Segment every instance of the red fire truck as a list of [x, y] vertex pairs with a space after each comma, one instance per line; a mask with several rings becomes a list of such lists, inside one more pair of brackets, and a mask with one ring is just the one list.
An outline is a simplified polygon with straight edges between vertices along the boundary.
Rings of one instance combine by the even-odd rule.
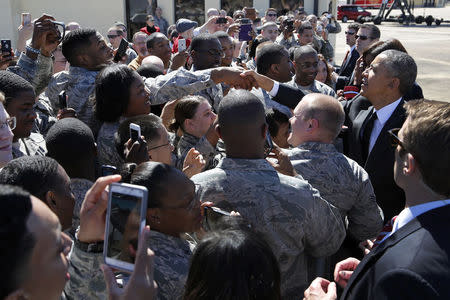
[[380, 8], [381, 4], [384, 2], [388, 2], [388, 7], [390, 7], [394, 1], [395, 0], [352, 0], [351, 3], [352, 4], [357, 5], [364, 8]]

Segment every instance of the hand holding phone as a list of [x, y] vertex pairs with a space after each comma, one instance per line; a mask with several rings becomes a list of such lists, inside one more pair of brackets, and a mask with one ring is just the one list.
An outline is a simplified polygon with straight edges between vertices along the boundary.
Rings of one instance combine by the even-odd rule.
[[22, 13], [21, 16], [22, 26], [29, 26], [27, 25], [31, 24], [31, 14], [29, 13]]
[[126, 50], [128, 49], [129, 45], [128, 41], [124, 38], [122, 38], [122, 39], [116, 53], [114, 57], [114, 62], [119, 62], [126, 54]]
[[59, 93], [58, 98], [60, 109], [64, 109], [67, 108], [67, 96], [66, 91], [63, 90], [63, 91]]
[[187, 47], [186, 43], [186, 39], [178, 39], [178, 52], [180, 52], [185, 51]]
[[148, 192], [146, 188], [142, 186], [114, 183], [110, 185], [108, 197], [108, 203], [106, 219], [106, 226], [104, 242], [104, 251], [103, 253], [106, 264], [114, 268], [129, 272], [133, 272], [135, 262], [137, 255], [139, 236], [144, 228], [146, 223], [147, 203]]
[[219, 208], [211, 206], [212, 207], [206, 206], [204, 208], [204, 217], [203, 228], [207, 231], [213, 230], [215, 226], [215, 225], [219, 220], [221, 218], [224, 216], [231, 216], [231, 213], [223, 210]]
[[5, 39], [3, 41], [3, 39], [0, 41], [1, 45], [1, 52], [2, 56], [6, 58], [7, 57], [11, 56], [11, 52], [12, 48], [11, 44], [11, 40]]
[[129, 127], [130, 131], [130, 137], [132, 144], [141, 139], [141, 130], [140, 126], [134, 123], [130, 123]]

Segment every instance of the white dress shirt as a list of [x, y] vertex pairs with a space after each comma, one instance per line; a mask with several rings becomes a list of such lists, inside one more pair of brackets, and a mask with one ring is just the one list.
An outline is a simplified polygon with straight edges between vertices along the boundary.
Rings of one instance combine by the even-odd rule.
[[441, 200], [429, 202], [409, 207], [402, 210], [395, 220], [393, 226], [392, 232], [385, 237], [382, 242], [402, 227], [408, 223], [415, 218], [426, 212], [436, 208], [442, 207], [450, 204], [450, 198], [445, 200]]
[[373, 128], [371, 133], [368, 152], [369, 153], [371, 152], [375, 144], [380, 133], [388, 119], [389, 119], [399, 104], [402, 99], [402, 97], [390, 104], [385, 106], [378, 110], [374, 109], [375, 113], [377, 114], [377, 118], [374, 122]]

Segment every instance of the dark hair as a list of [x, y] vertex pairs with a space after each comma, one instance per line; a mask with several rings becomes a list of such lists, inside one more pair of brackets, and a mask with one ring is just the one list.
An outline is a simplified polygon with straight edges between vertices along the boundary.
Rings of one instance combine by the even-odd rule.
[[86, 52], [87, 48], [91, 46], [90, 38], [96, 35], [97, 31], [95, 29], [85, 28], [80, 28], [82, 29], [77, 29], [69, 32], [64, 38], [62, 42], [62, 52], [64, 56], [71, 65], [76, 66], [79, 64], [76, 60], [76, 56], [82, 53], [84, 54]]
[[279, 128], [279, 124], [280, 125], [284, 123], [289, 123], [289, 118], [283, 113], [276, 109], [269, 109], [267, 110], [266, 111], [266, 121], [268, 125], [270, 135], [273, 137], [277, 136]]
[[265, 37], [261, 38], [258, 38], [254, 39], [249, 50], [249, 55], [248, 53], [249, 58], [254, 58], [256, 55], [256, 50], [259, 45], [265, 42], [271, 41], [267, 38], [263, 38]]
[[363, 24], [361, 25], [360, 25], [359, 29], [366, 29], [370, 30], [370, 34], [369, 38], [374, 39], [379, 39], [381, 35], [379, 28], [375, 25], [371, 24]]
[[269, 43], [271, 44], [264, 45], [258, 49], [258, 52], [256, 58], [257, 73], [264, 75], [266, 75], [270, 69], [273, 64], [279, 64], [281, 60], [287, 53], [286, 49], [281, 45], [273, 43]]
[[0, 240], [2, 244], [0, 248], [0, 269], [2, 270], [0, 278], [1, 285], [0, 290], [0, 298], [4, 299], [11, 293], [19, 288], [23, 283], [27, 275], [32, 252], [35, 245], [35, 239], [31, 232], [27, 229], [27, 222], [32, 209], [30, 194], [19, 187], [8, 185], [0, 185], [0, 201], [2, 208], [0, 211]]
[[241, 300], [260, 299], [268, 299], [272, 300], [281, 299], [280, 290], [280, 272], [278, 263], [270, 247], [261, 236], [249, 230], [226, 230], [219, 232], [212, 232], [199, 243], [191, 259], [190, 268], [185, 289], [184, 300], [216, 299], [220, 300], [237, 299]]
[[162, 75], [164, 74], [162, 70], [158, 67], [154, 65], [150, 64], [144, 64], [146, 65], [141, 65], [136, 71], [138, 74], [147, 78], [154, 78], [160, 75]]
[[148, 189], [148, 208], [156, 208], [161, 206], [161, 201], [167, 194], [169, 189], [173, 187], [169, 184], [169, 180], [171, 175], [180, 171], [174, 167], [169, 165], [157, 162], [146, 162], [137, 166], [133, 173], [132, 172], [130, 183], [132, 184], [144, 186]]
[[95, 114], [98, 120], [102, 122], [116, 122], [126, 111], [129, 103], [131, 87], [132, 84], [138, 75], [135, 71], [131, 70], [128, 66], [119, 64], [113, 64], [103, 69], [97, 76], [95, 84]]
[[29, 91], [34, 93], [34, 89], [32, 85], [26, 80], [18, 75], [8, 71], [0, 71], [0, 91], [4, 93], [5, 99], [4, 106], [6, 108], [13, 98], [17, 97], [19, 93], [26, 91], [27, 92]]
[[125, 159], [124, 154], [124, 145], [130, 138], [130, 134], [129, 127], [132, 122], [140, 126], [141, 130], [141, 135], [144, 136], [149, 146], [155, 142], [160, 140], [161, 136], [160, 137], [159, 129], [163, 127], [161, 120], [158, 116], [151, 114], [147, 115], [142, 115], [129, 118], [124, 121], [120, 124], [118, 129], [114, 136], [115, 145], [118, 153], [121, 157]]
[[184, 131], [184, 121], [187, 119], [192, 119], [195, 115], [199, 106], [203, 102], [208, 100], [202, 96], [194, 95], [192, 96], [186, 96], [181, 99], [176, 105], [174, 111], [174, 119], [170, 125], [169, 128], [170, 131], [175, 132], [180, 128]]
[[360, 26], [360, 24], [356, 22], [349, 24], [347, 28], [348, 29], [353, 29], [355, 32], [356, 34], [358, 30], [359, 30]]
[[220, 43], [220, 41], [212, 34], [207, 33], [203, 33], [194, 37], [191, 42], [190, 46], [190, 50], [196, 50], [200, 49], [205, 42], [216, 40]]
[[96, 153], [95, 140], [94, 136], [90, 128], [85, 123], [75, 118], [66, 118], [56, 122], [49, 130], [45, 138], [47, 149], [48, 151], [47, 156], [55, 159], [66, 171], [70, 178], [85, 178], [86, 169], [92, 168], [95, 161]]
[[12, 160], [4, 166], [0, 173], [0, 184], [7, 184], [19, 186], [26, 190], [35, 196], [42, 200], [45, 200], [46, 192], [58, 190], [61, 184], [61, 179], [58, 170], [59, 165], [57, 161], [49, 157], [37, 156], [24, 156]]
[[396, 39], [389, 39], [385, 41], [380, 41], [373, 44], [363, 52], [363, 59], [365, 64], [367, 57], [369, 56], [373, 59], [381, 53], [387, 50], [397, 50], [401, 52], [407, 53], [406, 49], [404, 47], [400, 41]]
[[331, 87], [332, 87], [333, 82], [332, 78], [333, 68], [327, 61], [323, 55], [319, 53], [318, 56], [319, 61], [321, 61], [324, 63], [325, 63], [327, 71], [327, 77], [325, 83], [326, 84]]
[[304, 30], [313, 30], [312, 24], [311, 26], [309, 22], [306, 23], [308, 24], [302, 23], [303, 24], [299, 26], [298, 31], [299, 34], [303, 34]]
[[162, 38], [166, 38], [166, 36], [160, 32], [155, 32], [151, 34], [151, 35], [147, 37], [146, 41], [146, 45], [147, 49], [152, 48], [153, 48], [154, 44], [155, 44], [157, 39]]

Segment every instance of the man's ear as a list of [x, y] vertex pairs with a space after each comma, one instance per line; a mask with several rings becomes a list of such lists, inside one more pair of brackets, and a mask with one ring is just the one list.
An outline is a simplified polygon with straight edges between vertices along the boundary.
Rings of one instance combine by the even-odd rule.
[[399, 78], [395, 77], [394, 77], [389, 84], [389, 87], [396, 89], [399, 89], [400, 82]]
[[18, 289], [9, 294], [4, 298], [2, 299], [7, 300], [27, 300], [31, 299], [29, 295], [22, 289]]
[[318, 129], [319, 127], [319, 121], [316, 119], [312, 118], [310, 121], [310, 128], [313, 129]]
[[413, 175], [417, 170], [418, 172], [416, 161], [412, 154], [408, 153], [407, 153], [403, 163], [403, 167], [402, 167], [404, 175]]
[[219, 124], [216, 124], [215, 127], [216, 132], [220, 139], [221, 138], [222, 140], [221, 129], [220, 127]]
[[52, 211], [56, 211], [57, 210], [56, 195], [53, 191], [48, 191], [45, 195], [45, 202]]
[[270, 69], [271, 72], [277, 74], [279, 73], [279, 65], [277, 64], [271, 64]]
[[79, 54], [76, 56], [76, 60], [80, 66], [85, 66], [89, 65], [89, 59], [87, 55], [83, 54]]

